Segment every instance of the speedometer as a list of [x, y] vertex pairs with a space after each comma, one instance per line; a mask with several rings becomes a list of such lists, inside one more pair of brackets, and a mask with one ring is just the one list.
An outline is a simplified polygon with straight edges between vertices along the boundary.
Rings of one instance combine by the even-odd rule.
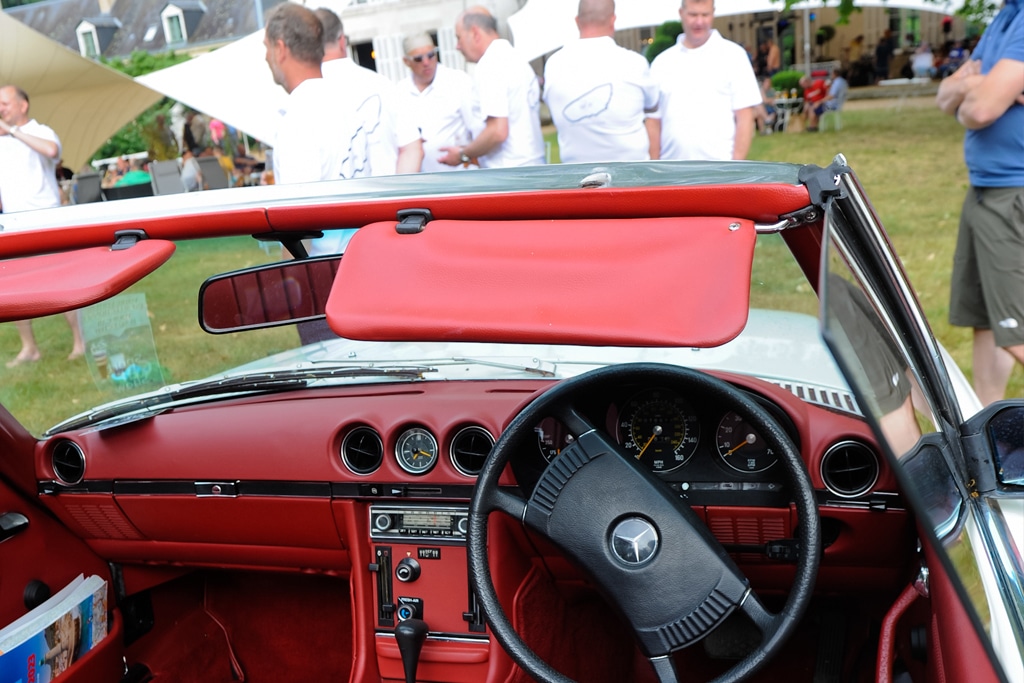
[[671, 391], [662, 389], [650, 389], [635, 395], [623, 407], [619, 423], [620, 440], [626, 452], [656, 472], [668, 472], [683, 466], [693, 454], [698, 444], [700, 432], [698, 419], [684, 399]]

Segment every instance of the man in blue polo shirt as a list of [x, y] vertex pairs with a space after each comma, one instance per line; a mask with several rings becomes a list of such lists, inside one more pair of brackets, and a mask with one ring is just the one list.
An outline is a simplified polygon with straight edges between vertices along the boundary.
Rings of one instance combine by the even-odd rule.
[[1002, 399], [1015, 362], [1024, 363], [1024, 0], [1006, 0], [1003, 8], [986, 30], [971, 59], [941, 83], [936, 102], [941, 110], [952, 115], [967, 129], [963, 150], [971, 184], [964, 202], [954, 262], [950, 309], [950, 324], [974, 328], [973, 355], [974, 386], [983, 405]]

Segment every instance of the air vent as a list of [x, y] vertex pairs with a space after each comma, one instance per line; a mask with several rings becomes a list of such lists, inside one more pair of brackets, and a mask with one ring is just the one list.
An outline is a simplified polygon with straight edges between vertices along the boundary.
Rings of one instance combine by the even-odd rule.
[[862, 443], [854, 441], [844, 441], [835, 444], [828, 449], [821, 462], [821, 475], [826, 488], [836, 495], [845, 498], [854, 498], [869, 492], [878, 480], [880, 468], [878, 457], [871, 448]]
[[384, 448], [380, 435], [372, 428], [363, 426], [353, 429], [345, 437], [341, 446], [341, 454], [344, 464], [352, 471], [358, 474], [368, 474], [378, 469], [383, 461]]
[[808, 403], [820, 406], [837, 411], [862, 417], [864, 416], [853, 395], [848, 391], [840, 391], [835, 389], [804, 383], [797, 383], [767, 378], [760, 378], [779, 386], [788, 391], [798, 398]]
[[51, 464], [55, 475], [60, 482], [66, 485], [77, 485], [83, 480], [85, 472], [85, 459], [84, 452], [76, 443], [69, 441], [60, 441], [54, 446], [51, 456]]
[[488, 431], [479, 426], [468, 426], [456, 433], [452, 440], [450, 448], [451, 459], [457, 470], [468, 476], [475, 476], [479, 474], [494, 444], [494, 439]]

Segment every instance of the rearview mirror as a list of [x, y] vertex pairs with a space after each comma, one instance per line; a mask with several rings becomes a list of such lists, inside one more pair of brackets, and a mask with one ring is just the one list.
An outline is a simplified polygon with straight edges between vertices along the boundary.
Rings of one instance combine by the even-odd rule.
[[199, 318], [202, 328], [209, 333], [219, 334], [284, 325], [324, 318], [327, 300], [340, 263], [340, 256], [306, 259], [264, 265], [215, 276], [207, 280], [199, 291]]

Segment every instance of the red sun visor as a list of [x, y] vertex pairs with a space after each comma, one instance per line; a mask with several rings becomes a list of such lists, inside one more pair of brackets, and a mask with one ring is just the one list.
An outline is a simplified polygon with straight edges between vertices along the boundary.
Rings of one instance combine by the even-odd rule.
[[106, 299], [122, 291], [154, 270], [168, 260], [175, 250], [175, 243], [162, 240], [141, 240], [129, 248], [114, 250], [108, 247], [91, 248], [4, 261], [0, 261], [0, 323], [35, 318], [77, 309]]
[[394, 222], [372, 224], [357, 231], [346, 250], [326, 308], [329, 326], [342, 337], [358, 340], [504, 342], [636, 346], [717, 346], [735, 337], [746, 324], [755, 234], [753, 222], [725, 216], [618, 220], [541, 221], [432, 221], [418, 234], [397, 234]]

